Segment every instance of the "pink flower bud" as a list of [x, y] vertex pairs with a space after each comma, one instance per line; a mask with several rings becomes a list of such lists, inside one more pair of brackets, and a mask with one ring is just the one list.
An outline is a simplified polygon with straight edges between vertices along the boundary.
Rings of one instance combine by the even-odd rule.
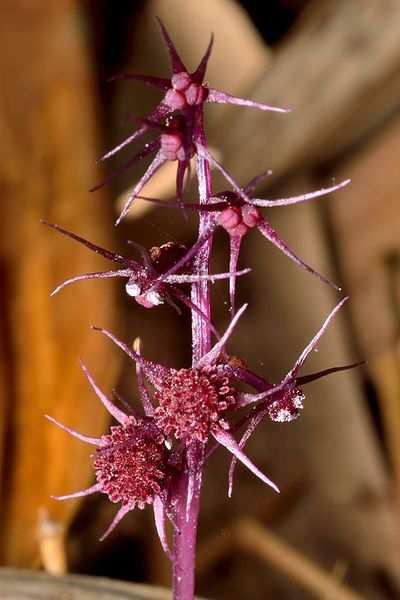
[[179, 110], [187, 106], [187, 102], [185, 96], [179, 91], [172, 89], [167, 91], [163, 102], [173, 110]]
[[179, 133], [165, 133], [160, 136], [161, 148], [165, 158], [169, 160], [173, 161], [178, 159], [177, 154], [182, 146], [182, 135]]
[[187, 89], [191, 83], [191, 79], [189, 74], [186, 72], [183, 72], [175, 74], [171, 77], [171, 84], [174, 89], [179, 91], [183, 91]]
[[245, 205], [242, 208], [242, 214], [243, 222], [250, 228], [254, 227], [261, 221], [262, 217], [258, 208], [253, 206]]
[[198, 105], [203, 103], [207, 99], [208, 90], [201, 85], [196, 84], [192, 83], [185, 92], [186, 101], [190, 105]]
[[236, 207], [229, 207], [221, 212], [218, 218], [218, 223], [228, 231], [233, 228], [240, 224], [242, 220], [240, 208]]

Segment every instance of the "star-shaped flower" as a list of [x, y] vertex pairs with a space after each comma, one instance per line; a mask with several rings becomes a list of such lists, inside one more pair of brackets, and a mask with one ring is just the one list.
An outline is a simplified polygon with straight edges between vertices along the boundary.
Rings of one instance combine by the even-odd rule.
[[166, 437], [158, 427], [153, 417], [153, 411], [145, 396], [141, 395], [144, 412], [143, 416], [138, 415], [131, 407], [127, 406], [127, 412], [120, 410], [103, 392], [97, 385], [86, 366], [81, 362], [82, 368], [92, 389], [110, 414], [114, 417], [118, 424], [112, 426], [108, 434], [103, 435], [99, 438], [82, 434], [62, 424], [52, 417], [45, 415], [49, 420], [74, 437], [95, 447], [95, 451], [92, 457], [97, 482], [87, 489], [61, 496], [52, 496], [58, 500], [67, 500], [87, 496], [97, 492], [107, 495], [110, 501], [121, 505], [112, 522], [100, 539], [102, 541], [107, 537], [127, 513], [137, 507], [142, 510], [148, 505], [153, 505], [155, 524], [162, 546], [167, 555], [171, 557], [166, 531], [166, 514], [170, 512], [169, 488], [174, 469], [176, 458], [169, 448]]
[[[270, 207], [287, 206], [306, 201], [335, 192], [350, 183], [350, 178], [330, 187], [287, 198], [271, 199], [251, 198], [252, 194], [259, 181], [272, 173], [267, 171], [253, 178], [248, 184], [241, 188], [227, 171], [203, 148], [201, 152], [206, 155], [217, 168], [223, 172], [226, 178], [231, 184], [234, 191], [224, 191], [211, 196], [209, 204], [193, 203], [185, 203], [185, 208], [212, 215], [212, 224], [222, 226], [230, 236], [230, 254], [229, 269], [231, 273], [229, 286], [231, 314], [235, 311], [236, 271], [242, 239], [251, 230], [255, 228], [267, 239], [289, 258], [305, 270], [339, 291], [341, 288], [316, 271], [293, 252], [261, 213], [260, 207]], [[181, 204], [175, 201], [164, 201], [143, 196], [138, 197], [148, 201], [154, 202], [163, 207], [176, 207], [181, 208]]]
[[[303, 407], [305, 396], [301, 386], [331, 374], [357, 367], [365, 363], [363, 361], [344, 366], [330, 368], [304, 376], [299, 376], [300, 371], [312, 351], [316, 349], [321, 338], [334, 318], [348, 299], [346, 296], [338, 303], [327, 317], [317, 332], [302, 352], [282, 381], [278, 384], [274, 385], [264, 379], [242, 367], [235, 367], [236, 376], [243, 382], [256, 388], [259, 393], [244, 393], [238, 398], [237, 403], [239, 407], [252, 406], [252, 412], [238, 423], [236, 427], [247, 425], [239, 445], [242, 449], [261, 421], [267, 416], [274, 422], [290, 422], [298, 418]], [[231, 496], [232, 492], [234, 471], [238, 460], [234, 457], [229, 472], [229, 488], [228, 495]]]
[[142, 373], [154, 388], [154, 399], [158, 404], [152, 413], [156, 424], [166, 437], [171, 438], [177, 445], [182, 444], [185, 449], [191, 481], [194, 481], [198, 472], [198, 464], [189, 458], [194, 455], [199, 444], [205, 446], [211, 437], [230, 452], [261, 480], [278, 492], [277, 486], [264, 474], [256, 466], [241, 449], [230, 430], [226, 415], [227, 411], [237, 409], [241, 402], [242, 394], [233, 388], [232, 368], [220, 360], [224, 355], [224, 347], [247, 305], [243, 305], [231, 321], [223, 336], [219, 339], [212, 349], [190, 368], [176, 370], [148, 361], [107, 330], [97, 327], [93, 328], [109, 338], [118, 346], [139, 366]]
[[[107, 250], [57, 225], [42, 221], [45, 224], [65, 235], [77, 241], [103, 257], [121, 265], [122, 269], [82, 274], [70, 278], [58, 285], [52, 293], [53, 296], [66, 286], [77, 281], [92, 279], [121, 277], [128, 279], [125, 287], [126, 293], [147, 309], [161, 304], [165, 301], [177, 309], [172, 299], [173, 296], [202, 316], [201, 312], [192, 302], [177, 286], [181, 284], [191, 284], [202, 280], [214, 281], [231, 277], [231, 273], [225, 273], [205, 275], [195, 275], [190, 272], [191, 262], [196, 255], [212, 234], [212, 228], [188, 250], [182, 245], [169, 242], [159, 247], [151, 248], [149, 252], [137, 243], [130, 242], [141, 254], [141, 263], [132, 259]], [[247, 268], [235, 273], [235, 276], [246, 274], [251, 270]], [[185, 266], [189, 269], [189, 273], [183, 273], [182, 270]], [[216, 333], [212, 325], [210, 324], [211, 329]]]
[[[193, 73], [189, 73], [181, 59], [169, 35], [161, 21], [159, 20], [160, 29], [169, 53], [172, 73], [170, 78], [164, 78], [134, 74], [123, 74], [112, 79], [127, 79], [140, 81], [164, 91], [164, 95], [161, 101], [146, 119], [142, 119], [140, 128], [135, 131], [125, 140], [103, 156], [102, 160], [109, 158], [138, 138], [151, 128], [157, 127], [161, 132], [159, 138], [149, 144], [140, 152], [133, 157], [118, 171], [110, 176], [113, 177], [131, 166], [137, 161], [152, 153], [157, 152], [145, 173], [129, 194], [121, 213], [116, 222], [117, 225], [126, 215], [135, 199], [156, 171], [168, 160], [178, 160], [176, 181], [177, 197], [182, 198], [185, 173], [190, 167], [190, 159], [197, 150], [197, 144], [204, 146], [205, 142], [203, 115], [205, 103], [223, 103], [256, 108], [265, 111], [288, 112], [288, 109], [276, 107], [237, 97], [208, 86], [204, 79], [213, 44], [213, 36], [198, 66]], [[94, 191], [108, 182], [108, 178], [91, 190]]]

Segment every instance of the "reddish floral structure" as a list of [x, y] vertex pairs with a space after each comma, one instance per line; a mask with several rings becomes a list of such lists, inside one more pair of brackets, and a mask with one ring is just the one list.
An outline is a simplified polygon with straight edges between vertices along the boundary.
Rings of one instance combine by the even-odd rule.
[[156, 526], [164, 550], [170, 555], [165, 528], [165, 512], [168, 505], [168, 485], [173, 459], [171, 451], [167, 448], [165, 435], [157, 426], [148, 405], [144, 401], [143, 406], [145, 415], [141, 416], [134, 414], [131, 408], [128, 415], [118, 408], [99, 388], [85, 365], [81, 363], [82, 368], [94, 392], [108, 411], [119, 424], [112, 427], [109, 433], [98, 438], [82, 434], [60, 423], [50, 416], [46, 417], [51, 421], [79, 440], [94, 445], [93, 464], [97, 482], [90, 488], [62, 496], [55, 496], [59, 501], [86, 496], [98, 492], [106, 494], [111, 502], [116, 503], [121, 502], [121, 506], [111, 524], [100, 539], [105, 539], [127, 513], [137, 507], [142, 510], [147, 505], [153, 505]]
[[188, 297], [176, 287], [176, 284], [189, 284], [204, 280], [212, 282], [249, 273], [251, 269], [247, 268], [237, 272], [203, 275], [198, 275], [192, 272], [182, 274], [182, 270], [185, 265], [190, 269], [192, 259], [211, 235], [211, 230], [188, 250], [182, 245], [171, 242], [167, 242], [159, 247], [153, 247], [148, 251], [135, 242], [129, 241], [141, 254], [142, 263], [105, 249], [57, 225], [42, 220], [42, 223], [77, 241], [103, 257], [119, 264], [125, 268], [115, 270], [82, 274], [65, 280], [53, 290], [52, 295], [56, 294], [69, 284], [83, 280], [122, 277], [128, 280], [125, 286], [126, 293], [135, 299], [137, 303], [147, 308], [152, 308], [165, 302], [177, 308], [171, 297], [174, 296], [187, 306], [202, 315], [200, 309], [194, 305]]
[[[112, 79], [127, 79], [140, 81], [164, 91], [164, 97], [146, 119], [140, 119], [141, 127], [135, 131], [125, 140], [103, 156], [103, 160], [111, 157], [152, 128], [160, 129], [160, 138], [146, 145], [144, 149], [123, 165], [122, 169], [114, 173], [111, 177], [130, 167], [136, 162], [155, 152], [155, 157], [143, 176], [131, 191], [116, 224], [120, 223], [145, 185], [162, 165], [169, 160], [178, 161], [176, 184], [178, 198], [182, 198], [185, 173], [190, 167], [190, 160], [199, 147], [203, 147], [204, 138], [203, 115], [205, 103], [225, 103], [256, 108], [262, 110], [281, 112], [288, 112], [288, 109], [275, 107], [233, 96], [227, 93], [210, 87], [203, 81], [213, 45], [213, 36], [197, 68], [193, 73], [189, 73], [177, 52], [163, 24], [159, 21], [161, 31], [169, 53], [172, 72], [170, 79], [134, 74], [123, 74]], [[94, 191], [103, 186], [111, 178], [108, 178], [91, 190]]]
[[[305, 398], [303, 387], [308, 382], [355, 365], [336, 367], [308, 375], [299, 374], [310, 352], [315, 349], [326, 329], [347, 299], [340, 300], [281, 382], [274, 384], [248, 369], [244, 364], [245, 347], [241, 351], [241, 357], [234, 359], [227, 354], [226, 345], [247, 305], [235, 310], [236, 276], [249, 272], [249, 268], [237, 271], [241, 240], [255, 228], [295, 263], [335, 288], [340, 289], [309, 266], [291, 250], [263, 216], [260, 209], [295, 204], [328, 194], [348, 184], [349, 180], [318, 190], [289, 198], [271, 199], [252, 198], [256, 186], [270, 171], [259, 175], [242, 188], [209, 152], [204, 125], [204, 108], [207, 103], [227, 103], [280, 112], [287, 110], [235, 97], [211, 87], [203, 80], [213, 44], [212, 38], [196, 70], [190, 74], [177, 52], [164, 26], [160, 21], [161, 32], [169, 53], [172, 72], [170, 78], [131, 74], [123, 75], [118, 78], [142, 81], [161, 90], [164, 96], [148, 117], [139, 120], [141, 126], [124, 141], [101, 158], [109, 158], [151, 129], [159, 135], [123, 165], [112, 177], [150, 154], [155, 154], [144, 175], [133, 187], [118, 219], [119, 223], [155, 172], [167, 161], [177, 161], [176, 198], [170, 202], [147, 198], [159, 205], [197, 211], [199, 219], [197, 238], [190, 248], [170, 242], [148, 250], [132, 242], [141, 259], [135, 260], [104, 249], [57, 225], [46, 224], [118, 265], [118, 269], [74, 276], [59, 285], [53, 295], [72, 282], [90, 279], [122, 277], [126, 279], [125, 291], [146, 309], [167, 302], [176, 308], [175, 298], [191, 310], [192, 324], [192, 362], [190, 367], [174, 369], [145, 359], [140, 352], [140, 344], [137, 339], [133, 348], [103, 328], [93, 327], [110, 339], [135, 362], [141, 410], [134, 410], [126, 403], [124, 412], [102, 392], [85, 366], [81, 365], [91, 386], [107, 410], [117, 420], [108, 433], [97, 438], [82, 434], [48, 417], [53, 422], [76, 438], [95, 447], [93, 459], [96, 482], [90, 488], [57, 498], [61, 500], [101, 492], [120, 507], [104, 538], [130, 510], [153, 505], [156, 528], [162, 545], [173, 564], [173, 600], [193, 600], [196, 538], [203, 470], [207, 458], [216, 447], [222, 446], [232, 454], [228, 492], [231, 496], [235, 466], [238, 460], [257, 477], [277, 492], [278, 488], [251, 460], [244, 451], [245, 444], [262, 420], [268, 416], [273, 422], [288, 423], [299, 417]], [[228, 277], [231, 321], [221, 337], [213, 326], [210, 295], [210, 282]], [[229, 234], [230, 248], [229, 270], [225, 273], [209, 274], [213, 237], [218, 226]], [[193, 157], [195, 163], [199, 194], [189, 202], [183, 201], [185, 179]], [[222, 173], [232, 189], [218, 193], [213, 191], [211, 169], [212, 165]], [[173, 547], [169, 548], [167, 540], [167, 518], [172, 523]], [[190, 287], [190, 297], [179, 288], [180, 283]], [[241, 431], [241, 436], [238, 442], [235, 435]]]

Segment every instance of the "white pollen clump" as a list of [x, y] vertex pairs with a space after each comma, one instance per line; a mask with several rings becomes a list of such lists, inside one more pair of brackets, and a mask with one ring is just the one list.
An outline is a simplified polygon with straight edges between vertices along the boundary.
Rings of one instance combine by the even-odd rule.
[[289, 422], [295, 418], [291, 412], [286, 409], [282, 409], [277, 412], [277, 413], [273, 420], [277, 422]]
[[296, 409], [300, 410], [304, 408], [303, 401], [304, 403], [305, 397], [304, 393], [300, 392], [298, 392], [296, 396], [293, 399], [293, 404]]
[[154, 306], [162, 304], [164, 302], [161, 295], [157, 292], [156, 291], [152, 291], [145, 295], [147, 301]]
[[128, 281], [125, 286], [126, 293], [130, 296], [132, 297], [136, 297], [141, 294], [141, 289], [139, 285], [136, 283], [132, 281]]

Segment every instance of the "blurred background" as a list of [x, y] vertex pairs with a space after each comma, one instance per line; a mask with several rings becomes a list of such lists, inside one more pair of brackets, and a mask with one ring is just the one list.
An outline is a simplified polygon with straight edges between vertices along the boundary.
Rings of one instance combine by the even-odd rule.
[[[206, 473], [199, 535], [198, 593], [212, 599], [400, 598], [400, 212], [398, 207], [400, 186], [400, 3], [396, 0], [270, 0], [266, 2], [223, 0], [94, 0], [3, 0], [0, 9], [0, 214], [1, 351], [0, 370], [0, 563], [5, 567], [41, 569], [53, 574], [77, 573], [169, 586], [169, 566], [157, 541], [150, 511], [131, 512], [107, 540], [97, 542], [117, 509], [100, 494], [78, 502], [56, 503], [49, 495], [68, 493], [92, 485], [90, 449], [47, 422], [44, 413], [92, 436], [108, 429], [110, 420], [86, 384], [77, 360], [82, 357], [106, 392], [116, 387], [135, 402], [137, 398], [134, 368], [108, 342], [89, 330], [92, 323], [106, 327], [128, 341], [140, 334], [147, 357], [171, 366], [190, 364], [190, 326], [188, 313], [180, 317], [167, 305], [148, 312], [124, 296], [122, 283], [103, 281], [78, 283], [50, 299], [51, 289], [70, 275], [109, 268], [103, 259], [39, 224], [43, 217], [110, 249], [125, 253], [127, 238], [149, 247], [173, 240], [190, 244], [195, 238], [196, 220], [138, 201], [123, 226], [112, 227], [124, 193], [144, 169], [142, 163], [95, 194], [87, 191], [134, 152], [132, 147], [108, 164], [95, 161], [136, 127], [132, 117], [147, 114], [160, 96], [139, 82], [106, 82], [113, 75], [125, 71], [167, 76], [169, 63], [154, 17], [161, 16], [189, 70], [196, 66], [213, 30], [216, 39], [207, 77], [213, 87], [293, 110], [286, 115], [213, 105], [207, 109], [209, 143], [241, 184], [269, 167], [274, 173], [256, 195], [271, 198], [303, 193], [351, 176], [352, 184], [336, 194], [298, 206], [265, 210], [266, 216], [298, 255], [339, 284], [352, 299], [307, 364], [304, 373], [365, 359], [365, 367], [309, 384], [302, 418], [290, 424], [263, 423], [248, 445], [249, 455], [282, 488], [278, 498], [239, 466], [232, 500], [227, 499], [228, 454], [220, 450], [211, 457]], [[250, 368], [278, 382], [337, 301], [338, 295], [295, 266], [256, 233], [246, 238], [240, 264], [254, 270], [239, 282], [239, 300], [251, 303], [230, 345], [230, 351], [246, 360]], [[223, 330], [228, 320], [226, 283], [213, 286], [216, 325]], [[173, 193], [173, 173], [167, 167], [144, 191], [164, 199]], [[228, 247], [226, 234], [218, 234], [213, 269], [226, 270]]]

